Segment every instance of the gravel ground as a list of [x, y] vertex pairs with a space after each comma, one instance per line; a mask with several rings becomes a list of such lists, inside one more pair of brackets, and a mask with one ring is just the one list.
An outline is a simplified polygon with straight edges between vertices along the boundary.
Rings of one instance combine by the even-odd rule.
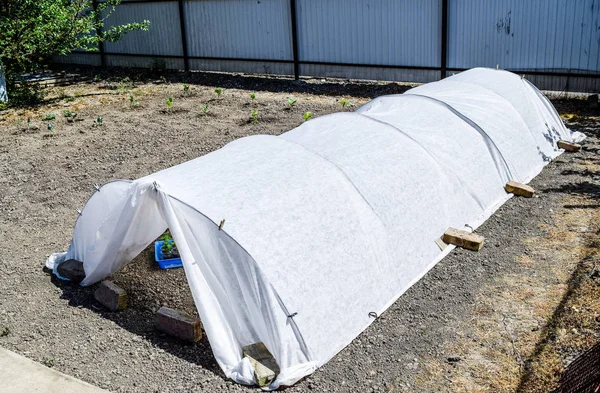
[[[263, 133], [279, 134], [301, 123], [303, 112], [310, 111], [316, 116], [341, 110], [338, 100], [343, 97], [351, 99], [351, 109], [377, 95], [401, 92], [407, 88], [396, 84], [351, 84], [317, 81], [300, 82], [197, 73], [191, 80], [191, 94], [183, 94], [181, 84], [138, 82], [121, 86], [106, 82], [72, 85], [59, 93], [76, 96], [74, 100], [59, 97], [32, 111], [12, 111], [1, 114], [5, 125], [0, 127], [0, 207], [4, 216], [0, 223], [5, 245], [0, 256], [0, 329], [9, 328], [9, 333], [0, 337], [0, 345], [91, 383], [115, 392], [239, 392], [253, 390], [227, 380], [214, 360], [207, 339], [192, 345], [181, 343], [153, 330], [153, 313], [162, 305], [196, 313], [182, 270], [159, 271], [154, 263], [150, 247], [112, 279], [130, 293], [130, 307], [121, 313], [108, 313], [92, 299], [95, 287], [83, 288], [59, 281], [41, 269], [47, 254], [67, 248], [76, 214], [92, 191], [92, 185], [120, 178], [134, 179], [212, 151], [241, 136]], [[424, 359], [453, 357], [445, 345], [455, 337], [469, 335], [471, 311], [482, 288], [498, 275], [523, 269], [514, 259], [527, 251], [521, 239], [541, 233], [540, 224], [553, 225], [551, 212], [562, 208], [564, 196], [573, 191], [597, 198], [599, 176], [579, 170], [576, 164], [597, 157], [600, 120], [571, 124], [591, 136], [582, 152], [561, 156], [531, 183], [541, 194], [535, 199], [512, 198], [478, 230], [488, 241], [479, 253], [455, 250], [414, 286], [362, 334], [320, 370], [286, 391], [294, 392], [325, 391], [354, 392], [428, 391], [420, 388], [418, 377]], [[561, 113], [590, 113], [580, 101], [555, 101]], [[38, 115], [55, 111], [54, 133], [48, 133]], [[67, 123], [60, 113], [65, 109], [76, 111], [81, 122]], [[258, 107], [259, 124], [248, 123], [249, 113]], [[34, 115], [30, 126], [9, 121]], [[286, 105], [289, 95], [297, 99], [296, 107], [290, 110]], [[215, 86], [225, 87], [225, 93], [218, 99], [213, 91]], [[133, 91], [140, 105], [130, 105], [128, 91]], [[165, 98], [173, 96], [173, 110], [165, 110]], [[258, 103], [250, 104], [249, 93], [256, 90]], [[97, 116], [103, 116], [103, 126], [93, 126]], [[209, 115], [203, 115], [200, 106], [209, 104]]]

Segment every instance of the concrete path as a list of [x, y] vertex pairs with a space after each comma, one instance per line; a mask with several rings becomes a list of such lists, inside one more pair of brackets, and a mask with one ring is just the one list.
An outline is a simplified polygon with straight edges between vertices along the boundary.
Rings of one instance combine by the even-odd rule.
[[108, 391], [98, 388], [75, 378], [61, 373], [8, 350], [0, 348], [0, 391], [4, 393], [108, 393]]

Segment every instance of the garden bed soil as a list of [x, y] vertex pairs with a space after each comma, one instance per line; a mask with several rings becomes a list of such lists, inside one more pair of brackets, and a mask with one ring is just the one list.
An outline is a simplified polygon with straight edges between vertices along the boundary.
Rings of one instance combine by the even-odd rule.
[[[117, 179], [135, 179], [213, 151], [239, 137], [258, 134], [280, 134], [300, 124], [308, 110], [316, 117], [342, 110], [339, 99], [350, 99], [349, 111], [377, 95], [402, 92], [407, 87], [396, 84], [274, 80], [264, 78], [197, 73], [174, 83], [105, 81], [53, 88], [49, 101], [38, 108], [4, 111], [0, 116], [0, 207], [3, 218], [0, 225], [4, 243], [20, 246], [6, 248], [0, 257], [0, 329], [9, 329], [0, 339], [0, 345], [40, 362], [51, 358], [56, 369], [115, 392], [231, 392], [256, 391], [227, 380], [213, 358], [207, 337], [194, 344], [184, 344], [153, 329], [154, 314], [162, 305], [197, 316], [183, 269], [160, 270], [154, 260], [152, 244], [111, 279], [129, 293], [129, 309], [114, 314], [106, 311], [94, 301], [94, 287], [84, 288], [57, 279], [41, 269], [48, 253], [67, 249], [78, 212], [98, 184]], [[325, 366], [287, 391], [291, 392], [326, 391], [353, 392], [458, 391], [468, 385], [471, 391], [514, 391], [528, 371], [526, 367], [512, 368], [515, 363], [525, 364], [536, 355], [534, 350], [561, 296], [569, 289], [569, 280], [582, 253], [572, 253], [571, 264], [564, 262], [550, 243], [543, 241], [555, 227], [566, 231], [565, 217], [570, 217], [581, 231], [597, 231], [598, 224], [589, 212], [598, 208], [600, 119], [586, 107], [585, 101], [554, 101], [562, 114], [572, 114], [570, 126], [591, 136], [580, 153], [565, 154], [552, 163], [531, 183], [540, 196], [530, 199], [512, 198], [477, 231], [486, 238], [486, 244], [479, 253], [456, 249], [407, 292], [356, 339]], [[490, 323], [482, 327], [497, 335], [492, 343], [481, 338], [477, 321]], [[49, 133], [41, 115], [55, 112], [54, 133]], [[75, 111], [83, 121], [68, 123], [61, 110]], [[473, 365], [478, 363], [498, 372], [477, 374]], [[571, 236], [572, 246], [582, 247], [585, 236]], [[253, 109], [259, 110], [259, 123], [247, 122]], [[298, 103], [288, 110], [287, 98], [293, 96]], [[588, 336], [598, 335], [599, 326], [590, 326]], [[537, 312], [523, 314], [534, 300]], [[191, 85], [189, 94], [183, 93], [182, 80]], [[225, 88], [221, 98], [213, 92], [216, 86]], [[166, 110], [166, 98], [173, 97], [173, 108]], [[129, 103], [129, 92], [133, 93], [139, 105]], [[535, 292], [528, 297], [519, 292], [528, 288]], [[249, 93], [256, 92], [257, 100], [252, 104]], [[206, 115], [201, 105], [210, 105]], [[535, 326], [540, 333], [530, 334]]]

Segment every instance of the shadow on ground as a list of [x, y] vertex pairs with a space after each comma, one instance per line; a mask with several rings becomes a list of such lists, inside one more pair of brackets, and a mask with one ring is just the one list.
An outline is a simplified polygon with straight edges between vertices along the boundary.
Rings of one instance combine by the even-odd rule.
[[[529, 357], [524, 363], [524, 370], [519, 383], [518, 388], [514, 391], [517, 393], [526, 393], [531, 391], [531, 386], [535, 378], [535, 370], [533, 365], [543, 354], [557, 339], [561, 321], [568, 311], [567, 307], [570, 299], [579, 291], [584, 281], [591, 279], [596, 280], [599, 286], [598, 277], [594, 277], [595, 264], [591, 272], [589, 267], [590, 257], [587, 257], [579, 261], [575, 270], [568, 281], [568, 288], [561, 299], [559, 304], [546, 324], [542, 329], [541, 340], [536, 344], [535, 349]], [[589, 244], [588, 247], [593, 247], [595, 244]], [[551, 392], [560, 392], [560, 389]]]
[[67, 300], [70, 307], [85, 308], [92, 311], [102, 317], [113, 322], [124, 329], [135, 335], [141, 340], [146, 340], [155, 348], [159, 348], [188, 362], [196, 364], [209, 371], [225, 381], [226, 377], [215, 360], [206, 335], [197, 343], [191, 344], [180, 341], [158, 331], [154, 327], [154, 313], [151, 309], [142, 307], [129, 307], [125, 310], [118, 312], [109, 312], [94, 299], [94, 292], [99, 284], [83, 287], [75, 283], [61, 280], [54, 275], [47, 271], [51, 278], [52, 283], [62, 290], [61, 299]]
[[[568, 287], [561, 300], [541, 332], [540, 339], [536, 345], [535, 349], [525, 362], [525, 366], [516, 393], [525, 393], [531, 391], [532, 385], [536, 383], [535, 364], [544, 356], [544, 352], [553, 351], [553, 344], [557, 339], [561, 321], [569, 311], [568, 306], [569, 302], [580, 290], [586, 280], [594, 279], [599, 286], [598, 277], [594, 275], [595, 268], [595, 260], [590, 256], [586, 256], [578, 262], [577, 266], [568, 281]], [[547, 187], [541, 191], [550, 192], [584, 196], [595, 202], [600, 202], [600, 172], [589, 168], [585, 165], [597, 163], [599, 159], [593, 158], [585, 158], [576, 153], [572, 154], [567, 153], [559, 159], [566, 160], [571, 160], [577, 163], [582, 169], [570, 169], [562, 171], [560, 175], [581, 180], [571, 181], [558, 187]], [[575, 114], [574, 121], [566, 123], [568, 127], [573, 130], [584, 132], [588, 137], [582, 148], [583, 152], [597, 153], [600, 149], [597, 138], [600, 137], [597, 126], [600, 113], [597, 108], [590, 108], [585, 101], [558, 101], [554, 103], [561, 112], [569, 112]], [[586, 204], [565, 204], [564, 207], [570, 209], [600, 209], [600, 203]], [[588, 240], [585, 247], [592, 250], [598, 247], [597, 242]], [[590, 261], [594, 264], [590, 272]]]
[[254, 91], [265, 91], [277, 93], [302, 93], [340, 97], [356, 97], [373, 98], [383, 95], [400, 94], [413, 87], [408, 84], [377, 82], [366, 81], [358, 83], [343, 79], [320, 78], [295, 80], [289, 76], [240, 74], [196, 71], [188, 72], [165, 70], [158, 71], [154, 70], [117, 67], [102, 68], [98, 67], [76, 67], [69, 66], [59, 68], [69, 74], [77, 73], [78, 77], [58, 84], [66, 85], [84, 82], [94, 82], [107, 83], [107, 88], [111, 88], [111, 83], [117, 83], [128, 77], [133, 83], [179, 83], [198, 84], [226, 89], [242, 89]]

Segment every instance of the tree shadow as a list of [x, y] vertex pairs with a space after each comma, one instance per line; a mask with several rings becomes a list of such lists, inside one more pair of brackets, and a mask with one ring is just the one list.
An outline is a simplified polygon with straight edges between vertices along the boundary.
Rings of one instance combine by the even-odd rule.
[[[44, 98], [37, 104], [34, 106], [39, 106], [48, 105], [56, 103], [63, 101], [66, 97], [55, 97], [48, 99]], [[110, 95], [112, 94], [107, 92], [105, 93], [95, 93], [79, 94], [75, 96], [72, 97], [77, 98], [96, 96], [101, 96]]]
[[[547, 188], [542, 191], [545, 193], [557, 193], [581, 195], [585, 195], [595, 199], [600, 199], [600, 184], [595, 183], [588, 181], [583, 181], [576, 183], [570, 183], [564, 184], [560, 186], [551, 188]], [[573, 174], [581, 175], [586, 176], [581, 173], [577, 173], [575, 170]]]

